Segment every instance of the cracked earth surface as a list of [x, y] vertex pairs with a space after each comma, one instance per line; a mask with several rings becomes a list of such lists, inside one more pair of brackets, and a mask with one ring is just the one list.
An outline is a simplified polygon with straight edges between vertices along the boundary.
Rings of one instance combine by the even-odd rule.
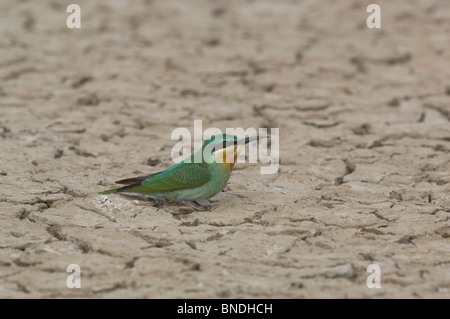
[[[65, 6], [53, 0], [36, 2], [5, 0], [0, 5], [0, 298], [100, 297], [105, 298], [246, 298], [345, 298], [450, 298], [450, 129], [450, 3], [442, 1], [378, 2], [382, 8], [382, 29], [370, 30], [365, 26], [367, 1], [189, 1], [77, 1], [82, 11], [82, 29], [67, 30]], [[96, 194], [119, 179], [159, 171], [171, 166], [172, 130], [178, 127], [192, 128], [194, 119], [203, 119], [203, 127], [278, 127], [280, 131], [280, 167], [278, 175], [260, 175], [260, 164], [238, 164], [225, 191], [213, 198], [212, 212], [196, 212], [192, 208], [167, 204], [158, 207], [146, 198]], [[375, 263], [381, 266], [381, 289], [368, 289], [366, 266]], [[67, 289], [67, 265], [80, 265], [82, 289]]]

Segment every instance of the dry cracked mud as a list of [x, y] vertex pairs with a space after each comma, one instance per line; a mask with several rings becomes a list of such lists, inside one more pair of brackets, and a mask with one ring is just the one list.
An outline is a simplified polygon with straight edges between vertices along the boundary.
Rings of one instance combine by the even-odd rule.
[[[107, 1], [99, 2], [80, 0], [82, 29], [66, 28], [66, 4], [54, 0], [32, 1], [4, 0], [0, 7], [0, 298], [100, 297], [111, 298], [450, 298], [450, 228], [450, 3], [445, 1], [380, 1], [382, 29], [367, 29], [366, 1]], [[158, 206], [144, 197], [96, 194], [114, 185], [115, 180], [162, 170], [171, 166], [172, 130], [180, 126], [192, 129], [194, 119], [203, 119], [203, 127], [280, 128], [280, 169], [276, 175], [260, 175], [261, 164], [238, 164], [225, 191], [213, 198], [212, 212], [198, 212], [191, 208], [169, 204]], [[81, 289], [67, 289], [67, 268], [71, 263], [81, 266]], [[369, 264], [381, 265], [381, 288], [369, 289], [366, 284]]]

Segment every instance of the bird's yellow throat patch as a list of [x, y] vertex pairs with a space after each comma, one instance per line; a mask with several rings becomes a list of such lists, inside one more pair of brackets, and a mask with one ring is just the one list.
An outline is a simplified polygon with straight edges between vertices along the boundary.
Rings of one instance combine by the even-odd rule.
[[245, 146], [241, 145], [240, 145], [236, 147], [234, 146], [230, 146], [226, 148], [220, 150], [214, 153], [215, 158], [217, 162], [217, 163], [221, 163], [226, 166], [231, 170], [232, 170], [237, 160], [237, 159]]

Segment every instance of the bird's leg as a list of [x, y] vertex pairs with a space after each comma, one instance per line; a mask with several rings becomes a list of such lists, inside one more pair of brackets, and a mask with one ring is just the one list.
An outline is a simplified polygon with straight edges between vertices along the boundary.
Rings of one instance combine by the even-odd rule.
[[212, 207], [212, 205], [210, 201], [206, 199], [204, 199], [200, 202], [201, 201], [195, 201], [195, 203], [203, 207], [204, 207], [210, 211]]
[[209, 210], [210, 212], [210, 207], [201, 204], [195, 201], [191, 201], [183, 199], [182, 198], [182, 203], [188, 206], [192, 207], [197, 210], [202, 211], [204, 211]]

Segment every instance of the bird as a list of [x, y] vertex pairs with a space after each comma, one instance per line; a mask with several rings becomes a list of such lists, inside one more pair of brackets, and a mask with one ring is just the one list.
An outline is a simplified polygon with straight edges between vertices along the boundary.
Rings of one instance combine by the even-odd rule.
[[174, 202], [192, 207], [197, 210], [210, 210], [211, 204], [204, 204], [199, 201], [207, 200], [221, 192], [226, 185], [230, 177], [236, 162], [245, 145], [253, 141], [257, 141], [264, 138], [270, 138], [270, 136], [258, 136], [246, 137], [239, 140], [235, 134], [226, 134], [213, 135], [204, 141], [202, 147], [195, 153], [189, 156], [181, 162], [172, 166], [166, 170], [148, 175], [135, 177], [116, 181], [117, 184], [121, 184], [125, 186], [104, 191], [99, 193], [104, 195], [122, 193], [136, 193], [150, 195], [155, 198]]

